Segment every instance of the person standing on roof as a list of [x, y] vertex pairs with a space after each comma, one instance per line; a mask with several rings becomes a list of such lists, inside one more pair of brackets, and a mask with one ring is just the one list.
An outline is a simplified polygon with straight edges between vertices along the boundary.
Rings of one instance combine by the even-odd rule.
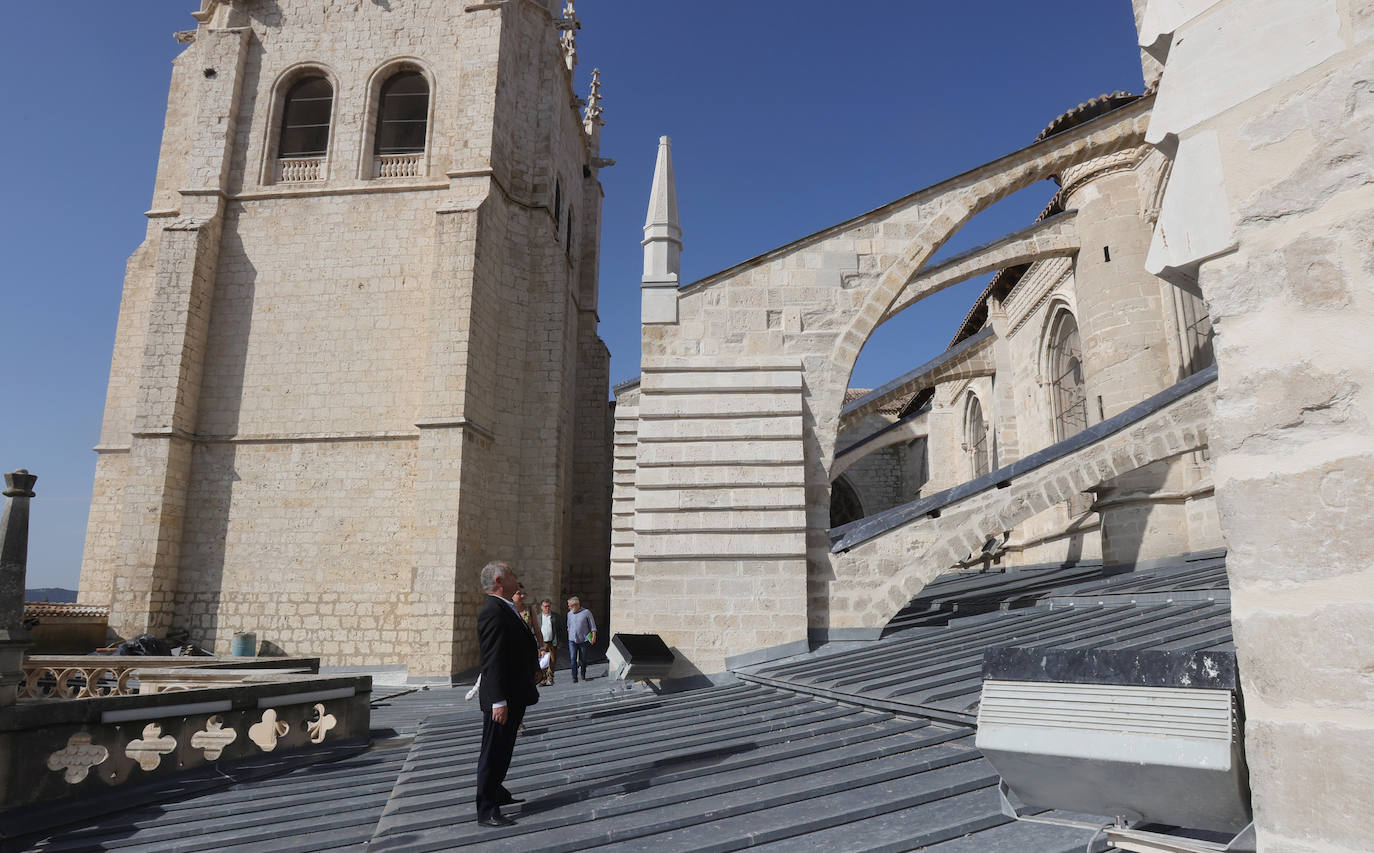
[[532, 613], [528, 603], [528, 594], [521, 583], [512, 597], [512, 601], [515, 607], [517, 613], [525, 624], [533, 633], [534, 627], [534, 623]]
[[542, 675], [541, 686], [553, 686], [559, 638], [564, 627], [563, 622], [552, 609], [551, 599], [546, 598], [541, 601], [539, 611], [535, 616], [535, 627], [536, 639], [540, 645], [540, 652], [548, 654], [548, 664]]
[[490, 827], [511, 826], [516, 822], [501, 814], [500, 806], [520, 802], [503, 784], [511, 761], [518, 731], [527, 707], [538, 702], [539, 693], [533, 682], [538, 668], [536, 637], [516, 611], [513, 599], [521, 584], [514, 570], [504, 562], [492, 561], [481, 570], [480, 582], [488, 597], [478, 616], [477, 629], [481, 659], [481, 674], [478, 690], [484, 721], [476, 781], [476, 806], [479, 824]]
[[595, 641], [596, 625], [591, 612], [582, 608], [579, 598], [575, 596], [568, 599], [567, 634], [570, 650], [570, 666], [573, 683], [578, 682], [579, 678], [586, 680], [587, 654]]

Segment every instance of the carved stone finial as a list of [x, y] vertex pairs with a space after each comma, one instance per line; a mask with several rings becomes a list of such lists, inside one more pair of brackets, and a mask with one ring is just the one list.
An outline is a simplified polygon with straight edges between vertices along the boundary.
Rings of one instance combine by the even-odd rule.
[[580, 29], [581, 25], [579, 20], [576, 14], [574, 0], [565, 0], [565, 4], [562, 11], [562, 18], [559, 23], [560, 29]]
[[576, 13], [573, 0], [566, 0], [561, 19], [555, 24], [560, 31], [559, 41], [564, 53], [564, 58], [570, 72], [577, 64], [577, 51], [575, 41], [576, 31], [582, 27]]
[[181, 44], [190, 44], [194, 43], [197, 30], [193, 29], [174, 32], [173, 35], [174, 40]]
[[603, 111], [600, 74], [599, 69], [594, 69], [592, 73], [589, 96], [588, 96], [584, 113], [584, 122], [596, 122], [604, 124], [601, 118]]
[[6, 486], [3, 495], [7, 497], [24, 497], [31, 498], [36, 496], [33, 487], [36, 483], [37, 477], [22, 468], [4, 475]]

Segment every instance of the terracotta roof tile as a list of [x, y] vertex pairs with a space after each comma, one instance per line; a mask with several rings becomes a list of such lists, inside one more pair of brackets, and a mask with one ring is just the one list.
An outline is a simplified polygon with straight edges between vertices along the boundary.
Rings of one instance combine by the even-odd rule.
[[96, 605], [77, 603], [55, 602], [26, 602], [24, 609], [24, 618], [49, 617], [95, 617], [108, 618], [110, 611], [110, 607], [106, 605]]
[[[917, 392], [915, 391], [893, 397], [882, 404], [875, 411], [882, 414], [896, 415], [902, 412], [915, 396]], [[848, 388], [845, 393], [844, 404], [850, 403], [868, 393], [873, 389], [859, 388]]]

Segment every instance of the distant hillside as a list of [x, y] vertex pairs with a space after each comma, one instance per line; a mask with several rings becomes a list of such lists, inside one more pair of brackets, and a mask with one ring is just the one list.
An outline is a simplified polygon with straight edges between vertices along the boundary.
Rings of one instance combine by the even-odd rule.
[[77, 602], [77, 591], [63, 588], [26, 588], [25, 593], [25, 601], [40, 602], [46, 601], [51, 602]]

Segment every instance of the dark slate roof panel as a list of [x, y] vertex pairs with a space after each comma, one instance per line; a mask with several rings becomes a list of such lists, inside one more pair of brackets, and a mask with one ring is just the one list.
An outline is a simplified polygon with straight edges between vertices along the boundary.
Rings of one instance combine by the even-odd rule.
[[[369, 849], [401, 851], [478, 848], [484, 851], [713, 850], [772, 843], [808, 850], [833, 846], [832, 832], [847, 837], [847, 850], [884, 850], [898, 837], [930, 844], [1010, 822], [998, 809], [995, 772], [972, 746], [971, 731], [742, 682], [688, 693], [660, 696], [629, 695], [577, 712], [543, 703], [531, 709], [506, 785], [527, 802], [507, 810], [519, 823], [504, 830], [485, 829], [471, 821], [478, 727], [475, 715], [454, 714], [433, 718], [422, 727]], [[1066, 829], [1065, 834], [1081, 848], [1090, 833]]]
[[251, 851], [317, 850], [316, 837], [325, 834], [342, 844], [360, 844], [370, 836], [407, 750], [403, 747], [362, 753], [328, 764], [310, 765], [274, 778], [235, 782], [227, 774], [225, 787], [120, 812], [30, 842], [36, 846], [19, 848], [49, 851], [116, 850], [137, 853], [234, 850]]
[[[805, 657], [756, 666], [740, 673], [747, 680], [891, 710], [973, 725], [981, 692], [983, 654], [987, 649], [1003, 647], [1189, 650], [1233, 650], [1223, 556], [1213, 555], [1131, 572], [1094, 563], [993, 573], [955, 572], [932, 581], [895, 619], [881, 640], [846, 644], [838, 651], [825, 648]], [[1200, 592], [1198, 597], [1183, 596], [1184, 592]]]

